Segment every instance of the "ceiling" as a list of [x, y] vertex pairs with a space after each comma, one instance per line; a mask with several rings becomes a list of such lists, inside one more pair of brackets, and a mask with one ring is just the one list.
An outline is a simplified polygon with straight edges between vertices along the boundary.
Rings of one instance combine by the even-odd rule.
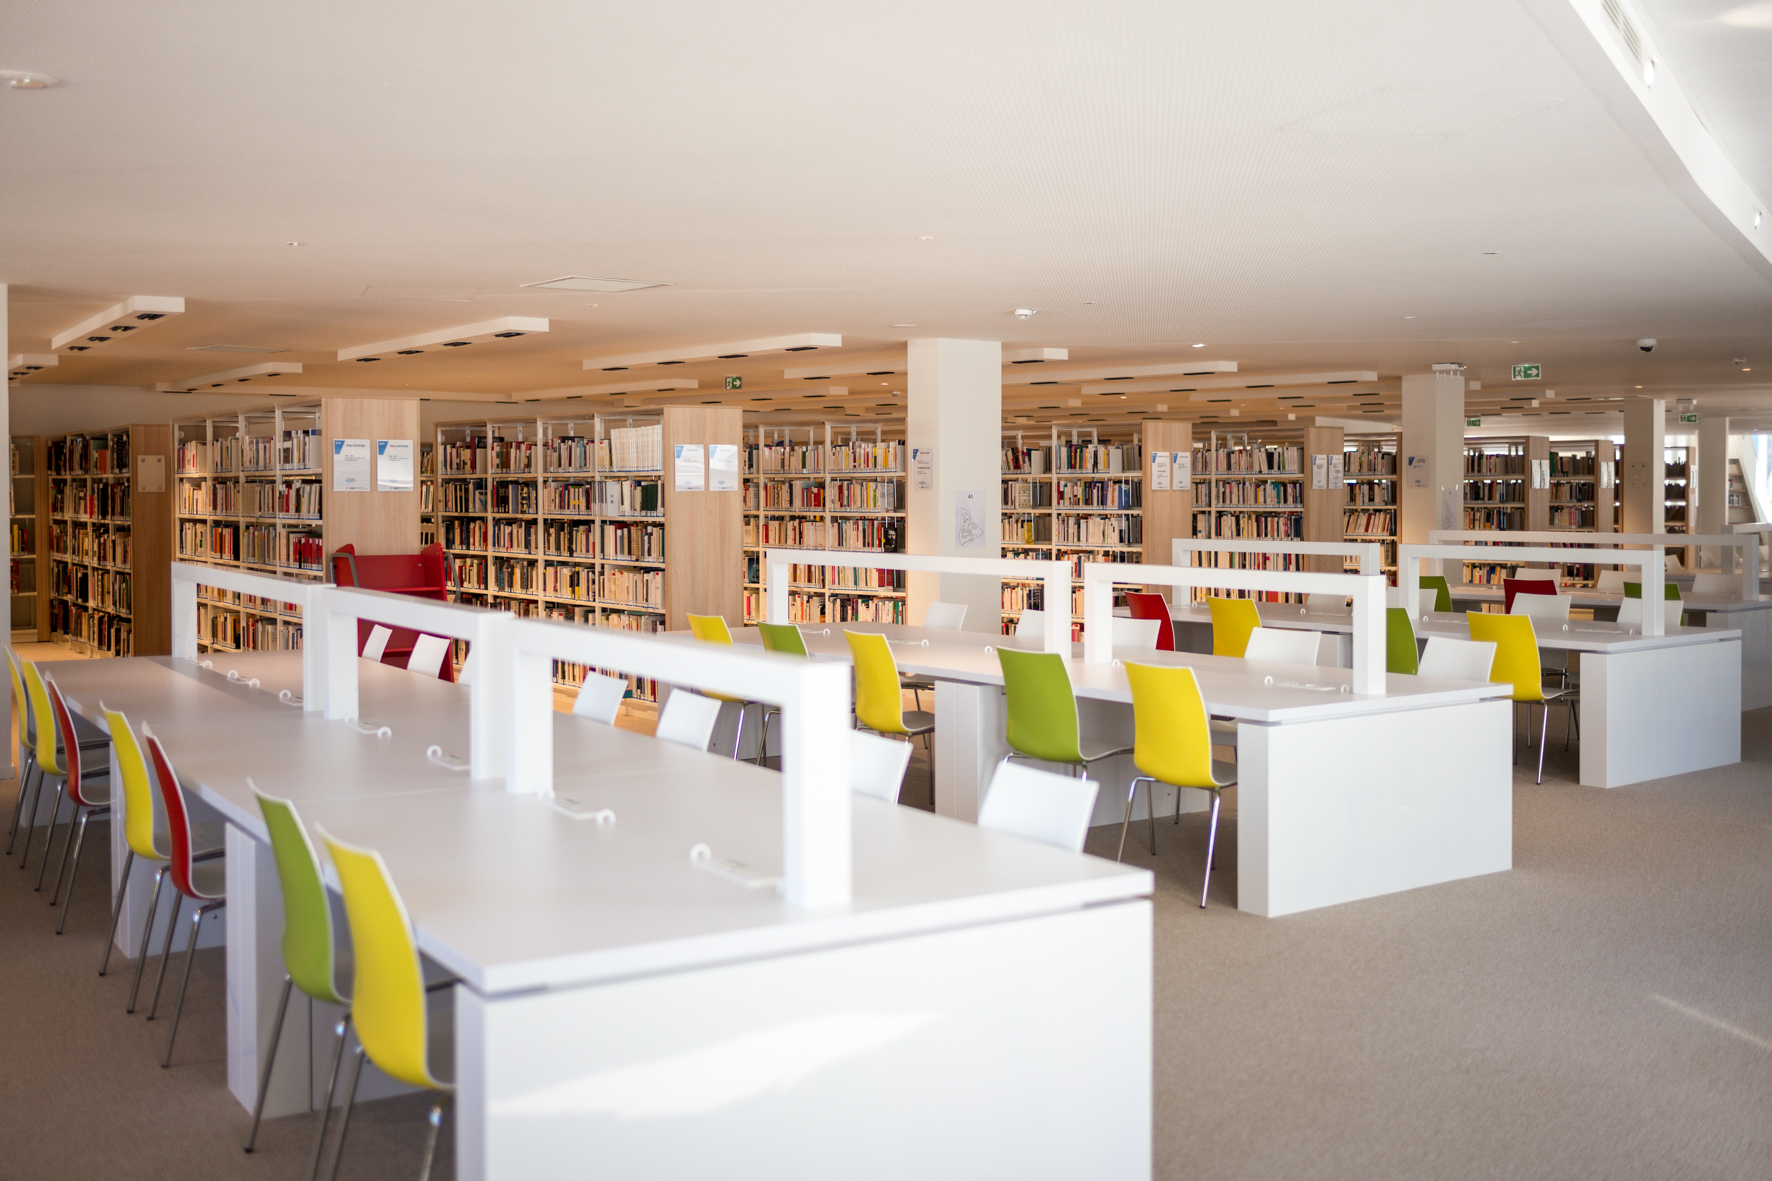
[[[1772, 267], [1759, 267], [1672, 189], [1570, 62], [1574, 52], [1520, 3], [1245, 1], [815, 5], [400, 2], [263, 6], [14, 0], [0, 12], [0, 66], [55, 75], [56, 89], [0, 92], [0, 279], [10, 283], [11, 352], [47, 352], [50, 337], [134, 293], [185, 297], [186, 314], [24, 380], [16, 397], [59, 383], [152, 385], [267, 359], [189, 350], [218, 343], [275, 348], [304, 372], [250, 387], [363, 388], [520, 402], [610, 380], [581, 365], [589, 357], [807, 332], [842, 334], [840, 362], [898, 373], [832, 378], [820, 400], [782, 374], [808, 354], [679, 366], [702, 386], [679, 400], [732, 399], [773, 418], [900, 416], [905, 339], [941, 335], [1067, 348], [1070, 368], [1190, 359], [1235, 361], [1244, 375], [1369, 369], [1379, 381], [1318, 391], [1293, 413], [1394, 417], [1400, 375], [1459, 360], [1473, 380], [1472, 414], [1502, 407], [1513, 362], [1539, 362], [1558, 397], [1695, 396], [1706, 406], [1772, 413]], [[1718, 23], [1735, 6], [1699, 0], [1645, 0], [1654, 35], [1742, 172], [1771, 192], [1765, 60], [1772, 29]], [[1090, 422], [1209, 414], [1182, 394], [1084, 395], [1077, 386], [1006, 389], [1005, 414]], [[548, 317], [550, 332], [371, 364], [336, 361], [339, 349], [510, 315]], [[668, 285], [618, 294], [543, 292], [522, 286], [568, 274], [654, 280]], [[1245, 421], [1288, 412], [1238, 397]], [[592, 394], [573, 405], [647, 402]], [[742, 395], [718, 390], [729, 373], [744, 377]]]

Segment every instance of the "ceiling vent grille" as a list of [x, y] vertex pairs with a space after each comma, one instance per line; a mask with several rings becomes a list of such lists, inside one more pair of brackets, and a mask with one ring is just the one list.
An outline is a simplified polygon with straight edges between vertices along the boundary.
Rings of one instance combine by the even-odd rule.
[[1640, 35], [1619, 0], [1602, 0], [1603, 8], [1607, 16], [1616, 29], [1625, 47], [1635, 61], [1641, 64], [1643, 60], [1643, 53]]

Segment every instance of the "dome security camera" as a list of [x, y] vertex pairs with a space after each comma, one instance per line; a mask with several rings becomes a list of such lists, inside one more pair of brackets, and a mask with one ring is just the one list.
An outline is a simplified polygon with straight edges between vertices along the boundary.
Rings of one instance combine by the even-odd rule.
[[1032, 309], [1022, 308], [1018, 308], [1013, 313], [1018, 320], [1026, 320], [1031, 318], [1037, 313]]
[[1657, 342], [1655, 338], [1643, 338], [1636, 341], [1637, 346], [1643, 353], [1651, 353], [1655, 347]]

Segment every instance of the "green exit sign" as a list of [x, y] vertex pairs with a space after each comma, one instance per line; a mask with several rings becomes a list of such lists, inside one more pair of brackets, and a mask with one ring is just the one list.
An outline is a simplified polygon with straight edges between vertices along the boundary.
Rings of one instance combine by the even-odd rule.
[[728, 390], [738, 390], [742, 388], [742, 377], [738, 375], [727, 375], [724, 379], [724, 388]]
[[1512, 368], [1512, 380], [1519, 381], [1536, 381], [1542, 379], [1542, 366], [1538, 364], [1514, 364]]
[[1466, 422], [1466, 427], [1482, 427], [1482, 419], [1479, 417], [1467, 417]]
[[1679, 414], [1678, 421], [1683, 424], [1696, 424], [1698, 421], [1698, 415], [1694, 412], [1684, 412]]

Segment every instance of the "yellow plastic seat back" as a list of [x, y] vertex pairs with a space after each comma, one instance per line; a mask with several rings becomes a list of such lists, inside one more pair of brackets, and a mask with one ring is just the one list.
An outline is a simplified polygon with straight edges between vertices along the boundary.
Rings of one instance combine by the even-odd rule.
[[9, 645], [5, 650], [9, 672], [13, 687], [13, 698], [19, 713], [19, 738], [21, 745], [21, 751], [28, 745], [34, 753], [34, 718], [24, 684], [20, 676], [18, 660]]
[[1211, 739], [1207, 714], [1193, 669], [1183, 666], [1154, 666], [1127, 662], [1122, 665], [1131, 691], [1135, 723], [1134, 761], [1140, 772], [1164, 783], [1185, 787], [1213, 787]]
[[1513, 700], [1517, 702], [1543, 702], [1541, 661], [1531, 618], [1526, 615], [1502, 615], [1470, 611], [1467, 615], [1471, 640], [1495, 642], [1497, 646], [1490, 676], [1491, 681], [1513, 684]]
[[[715, 615], [708, 616], [692, 614], [686, 614], [692, 633], [698, 641], [723, 644], [729, 647], [733, 645], [733, 640], [727, 624], [723, 616]], [[725, 702], [743, 701], [744, 699], [711, 692], [703, 691], [706, 696]]]
[[379, 853], [345, 844], [321, 831], [337, 871], [351, 933], [354, 963], [352, 1014], [360, 1042], [371, 1061], [391, 1077], [416, 1087], [447, 1091], [451, 1086], [434, 1078], [428, 1067], [426, 993], [421, 965], [408, 915]]
[[895, 659], [885, 636], [877, 633], [858, 633], [846, 629], [844, 633], [852, 655], [855, 681], [855, 713], [863, 726], [880, 733], [907, 734], [908, 730], [903, 721], [902, 690]]
[[50, 710], [47, 691], [36, 663], [22, 660], [22, 672], [35, 723], [35, 751], [38, 764], [48, 775], [63, 775], [65, 771], [57, 756], [58, 748], [56, 730]]
[[1243, 658], [1251, 632], [1262, 624], [1254, 601], [1246, 599], [1209, 597], [1208, 602], [1213, 630], [1213, 655]]
[[158, 847], [155, 840], [154, 789], [142, 749], [126, 716], [103, 705], [102, 700], [99, 707], [105, 717], [118, 768], [121, 772], [126, 842], [137, 856], [158, 861], [167, 861], [170, 855]]

